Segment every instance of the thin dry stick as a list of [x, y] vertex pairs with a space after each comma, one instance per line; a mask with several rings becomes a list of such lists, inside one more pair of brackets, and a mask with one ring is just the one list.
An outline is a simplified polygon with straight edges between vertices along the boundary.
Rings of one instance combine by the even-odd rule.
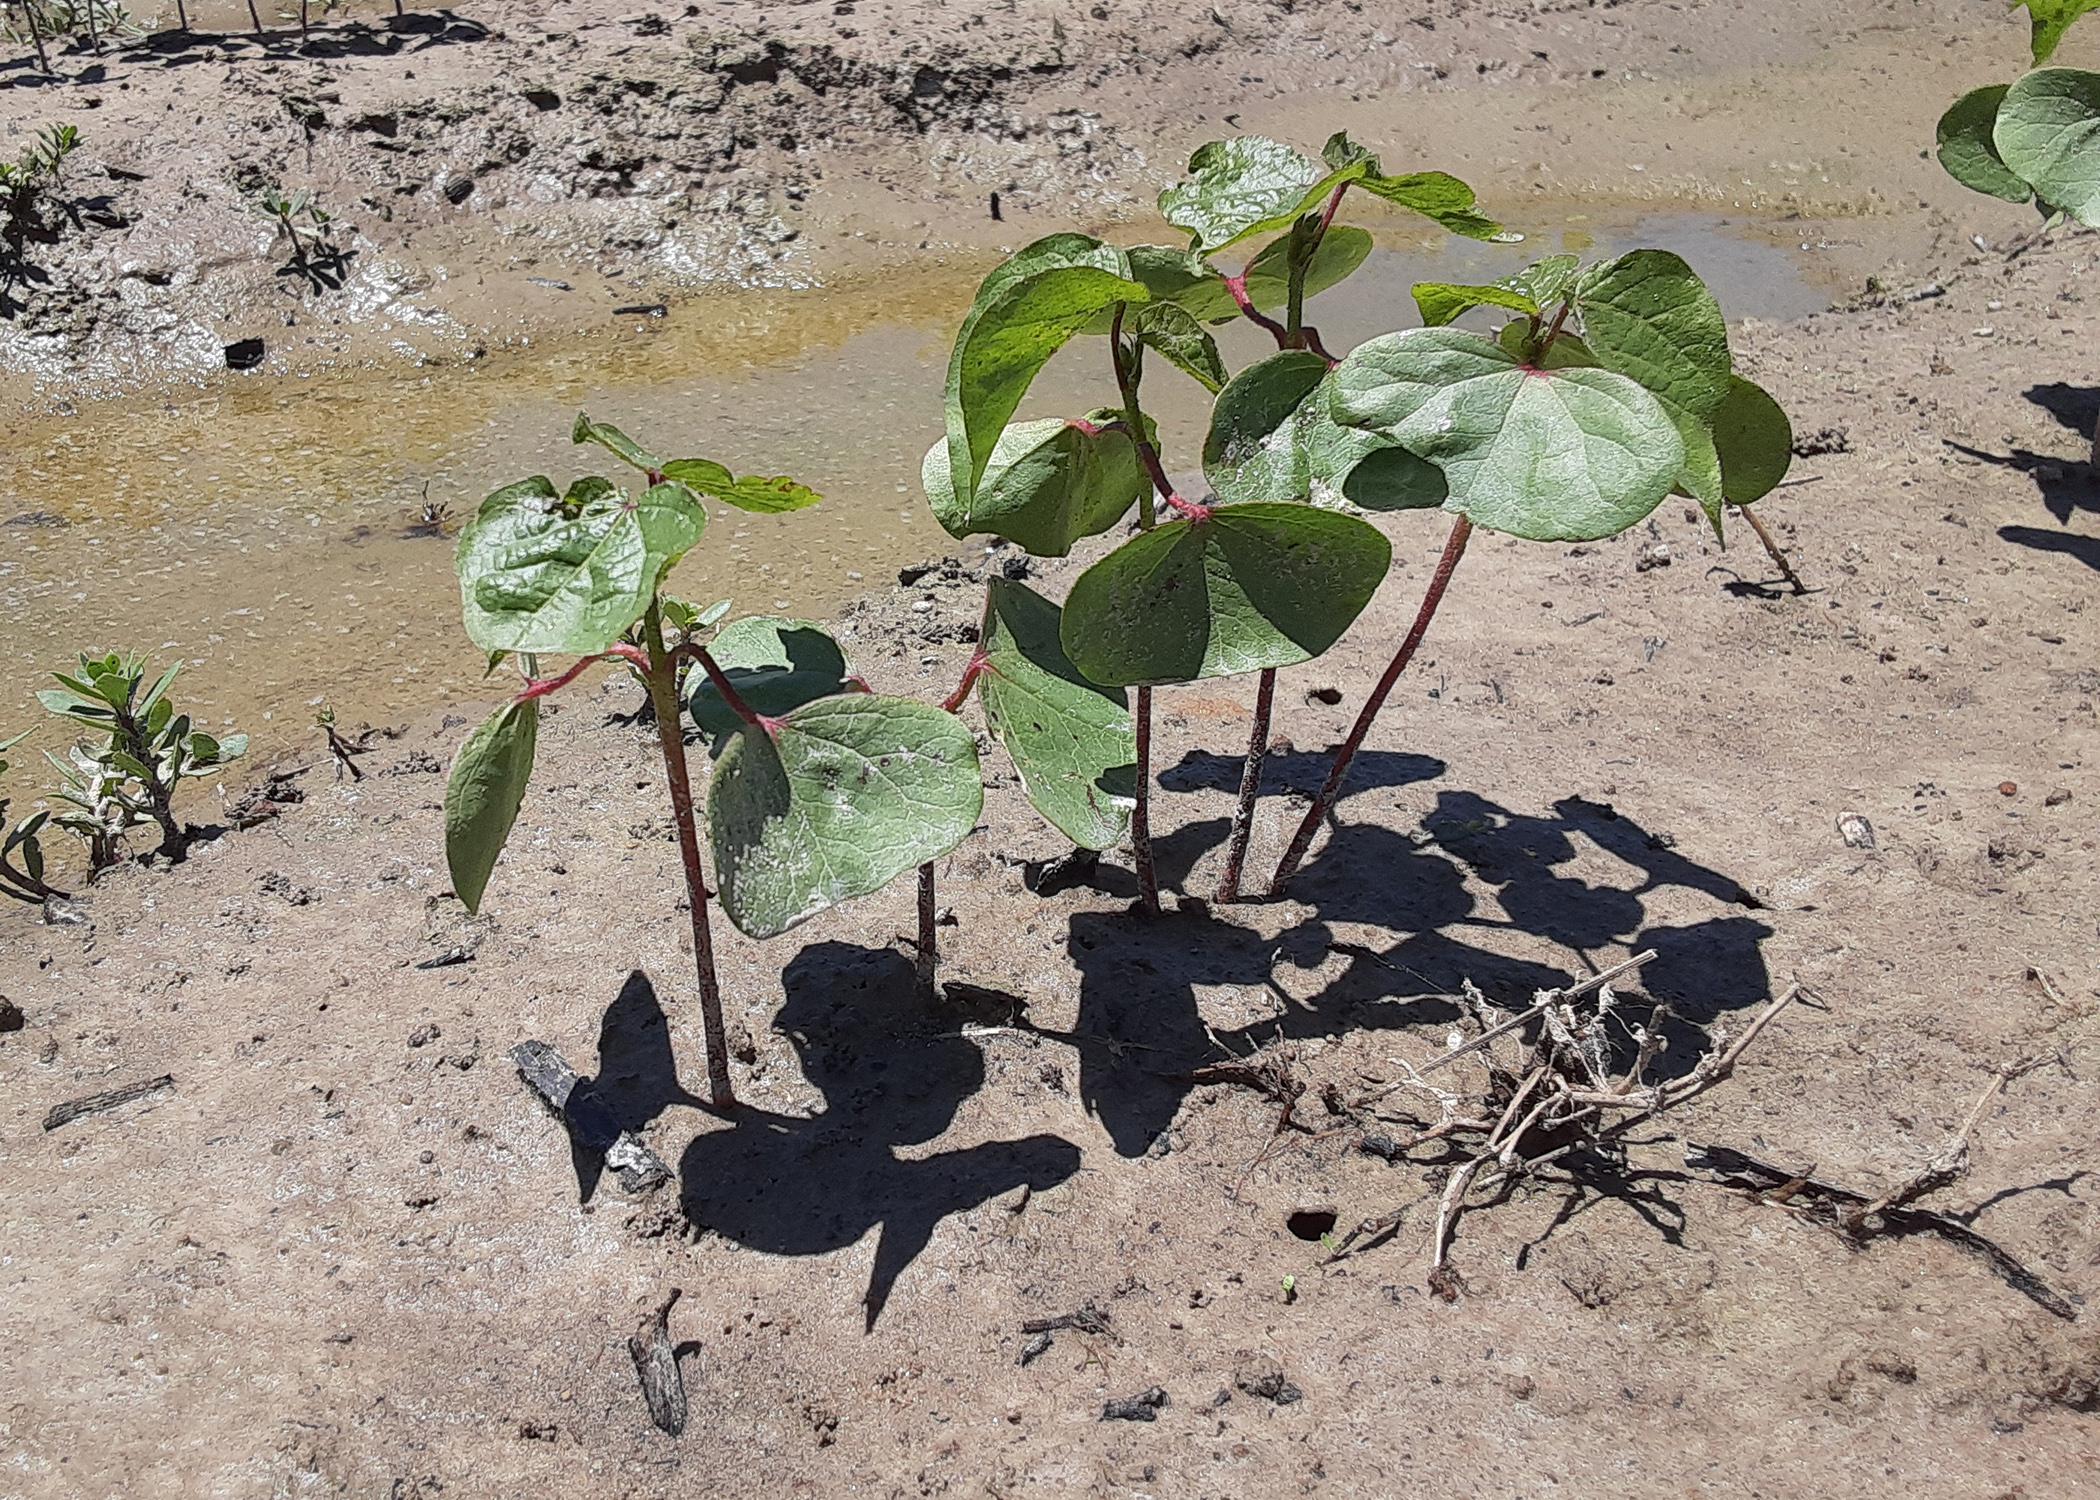
[[1952, 1184], [1966, 1174], [1969, 1166], [1969, 1140], [1987, 1108], [2011, 1082], [2053, 1058], [2049, 1053], [2023, 1059], [1998, 1069], [1944, 1147], [1925, 1167], [1900, 1186], [1844, 1215], [1840, 1221], [1847, 1230], [1857, 1230], [1869, 1218], [1891, 1208], [1904, 1206], [1927, 1194]]
[[1263, 670], [1259, 675], [1256, 701], [1237, 805], [1232, 824], [1227, 860], [1219, 885], [1218, 898], [1222, 904], [1239, 901], [1242, 872], [1251, 837], [1253, 818], [1269, 742], [1277, 672], [1273, 668]]
[[1278, 898], [1301, 862], [1318, 830], [1330, 812], [1367, 733], [1391, 691], [1412, 660], [1444, 596], [1455, 568], [1464, 554], [1471, 529], [1470, 519], [1460, 515], [1454, 522], [1437, 567], [1411, 629], [1372, 692], [1336, 755], [1322, 788], [1293, 837], [1271, 881], [1268, 893], [1271, 898]]
[[38, 59], [40, 70], [48, 76], [52, 73], [43, 30], [36, 0], [21, 0], [22, 5]]
[[1743, 506], [1738, 508], [1739, 513], [1750, 526], [1797, 596], [1807, 595], [1808, 590], [1802, 580], [1797, 576], [1785, 554], [1751, 507]]

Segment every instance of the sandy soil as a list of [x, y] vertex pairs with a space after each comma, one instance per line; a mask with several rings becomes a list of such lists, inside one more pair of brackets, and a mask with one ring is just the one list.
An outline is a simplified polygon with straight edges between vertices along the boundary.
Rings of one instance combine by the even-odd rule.
[[[1816, 593], [1775, 592], [1747, 535], [1724, 556], [1674, 507], [1618, 543], [1570, 550], [1482, 538], [1292, 901], [1210, 908], [1252, 681], [1162, 692], [1158, 824], [1171, 913], [1135, 919], [1125, 869], [1039, 897], [1030, 869], [1061, 851], [992, 755], [984, 828], [943, 865], [947, 1003], [912, 999], [903, 886], [761, 946], [722, 936], [743, 1112], [726, 1123], [694, 1108], [699, 1033], [660, 775], [621, 687], [568, 697], [543, 738], [540, 779], [479, 920], [447, 894], [438, 804], [459, 721], [422, 723], [373, 749], [361, 783], [288, 767], [301, 802], [170, 872], [127, 868], [85, 893], [73, 925], [1, 912], [0, 1130], [0, 1496], [984, 1495], [2049, 1496], [2100, 1492], [2100, 1228], [2093, 1129], [2100, 1041], [2093, 813], [2100, 491], [2080, 463], [2099, 404], [2082, 353], [2100, 238], [2075, 234], [2011, 261], [1960, 251], [2017, 220], [1952, 198], [1888, 135], [1838, 136], [1846, 82], [1901, 79], [1891, 115], [1918, 119], [2012, 47], [1937, 48], [1959, 6], [1927, 2], [1851, 31], [1802, 7], [1436, 5], [1433, 27], [1315, 3], [1259, 14], [1277, 37], [1253, 64], [1222, 43], [1153, 71], [1217, 22], [1167, 7], [966, 12], [917, 3], [785, 9], [745, 28], [757, 86], [683, 60], [723, 25], [579, 1], [505, 7], [503, 31], [369, 57], [190, 43], [105, 88], [102, 121], [241, 96], [224, 129], [305, 150], [277, 95], [322, 73], [315, 180], [373, 180], [394, 221], [359, 215], [359, 266], [473, 266], [418, 293], [460, 343], [556, 326], [515, 284], [544, 273], [604, 305], [671, 282], [661, 204], [762, 191], [766, 212], [704, 211], [753, 247], [797, 180], [860, 183], [757, 274], [811, 274], [862, 222], [898, 222], [1015, 180], [1014, 235], [1097, 173], [1102, 213], [1182, 143], [1141, 133], [1164, 92], [1254, 124], [1308, 117], [1298, 79], [1347, 76], [1342, 124], [1405, 76], [1429, 130], [1459, 130], [1467, 96], [1524, 101], [1464, 146], [1491, 173], [1528, 131], [1533, 191], [1600, 187], [1678, 149], [1661, 198], [1710, 183], [1760, 107], [1819, 149], [1741, 167], [1749, 191], [1798, 194], [1806, 236], [1844, 225], [1913, 259], [1855, 307], [1735, 336], [1815, 450], [1765, 507]], [[1628, 995], [1683, 1017], [1667, 1068], [1796, 980], [1811, 990], [1731, 1081], [1613, 1162], [1546, 1179], [1460, 1222], [1457, 1302], [1428, 1294], [1423, 1250], [1442, 1169], [1432, 1150], [1390, 1163], [1362, 1143], [1404, 1127], [1342, 1104], [1441, 1046], [1462, 979], [1509, 1002], [1647, 947], [1660, 953]], [[132, 381], [131, 350], [179, 351], [289, 297], [209, 157], [138, 124], [128, 215], [67, 265], [86, 324], [0, 338], [51, 355], [65, 400]], [[1937, 1153], [1997, 1066], [2049, 1053], [1983, 1115], [1968, 1177], [1935, 1199], [2034, 1267], [2079, 1314], [2059, 1319], [1939, 1238], [1847, 1246], [1788, 1211], [1685, 1172], [1684, 1141], [1716, 1141], [1878, 1192]], [[1289, 675], [1253, 865], [1263, 871], [1419, 595], [1442, 535], [1422, 516], [1393, 522], [1397, 576], [1341, 648]], [[968, 566], [871, 597], [840, 626], [876, 686], [921, 695], [953, 683], [980, 597]], [[558, 1046], [680, 1176], [639, 1196], [570, 1145], [506, 1060], [527, 1037]], [[625, 1341], [672, 1287], [693, 1425], [675, 1441], [650, 1426]], [[1307, 1083], [1302, 1131], [1246, 1087], [1188, 1084], [1192, 1066], [1259, 1050]], [[1349, 1223], [1411, 1205], [1393, 1242], [1332, 1266], [1291, 1224], [1307, 1208]], [[166, 1073], [170, 1089], [46, 1132], [52, 1105]], [[92, 288], [158, 235], [187, 246], [112, 306]], [[1023, 1363], [1023, 1323], [1092, 1305], [1108, 1319]], [[1693, 53], [1798, 70], [1688, 89]], [[1160, 1387], [1154, 1422], [1101, 1421], [1103, 1403]], [[447, 68], [464, 101], [446, 121], [412, 106]], [[8, 119], [43, 116], [57, 90], [7, 89]], [[475, 177], [460, 214], [431, 185], [447, 170]], [[318, 356], [363, 357], [297, 312]], [[1583, 141], [1608, 115], [1623, 128], [1610, 163]], [[1056, 20], [1072, 60], [1033, 71]], [[1842, 814], [1870, 820], [1877, 847], [1847, 847]], [[1505, 66], [1460, 77], [1490, 37]], [[178, 198], [211, 230], [169, 231]], [[990, 122], [1029, 122], [1009, 157]], [[393, 109], [393, 137], [350, 122]]]
[[[2013, 65], [2018, 27], [1981, 24], [1969, 4], [1928, 0], [1869, 18], [1799, 2], [1727, 8], [1642, 0], [1611, 6], [1468, 0], [1385, 7], [1346, 0], [1206, 5], [1038, 0], [978, 9], [935, 0], [638, 9], [621, 0], [519, 0], [450, 10], [356, 5], [302, 43], [294, 29], [247, 36], [232, 5], [197, 13], [225, 31], [161, 32], [104, 59], [73, 52], [47, 84], [25, 58], [0, 72], [0, 133], [20, 139], [51, 120], [77, 123], [86, 140], [65, 188], [77, 222], [27, 251], [35, 272], [0, 328], [0, 375], [12, 397], [61, 412], [83, 399], [200, 385], [225, 374], [227, 345], [262, 339], [264, 371], [282, 374], [374, 362], [470, 362], [505, 348], [602, 333], [617, 308], [686, 298], [711, 286], [835, 283], [924, 252], [972, 253], [1141, 209], [1197, 142], [1236, 127], [1320, 138], [1340, 124], [1399, 158], [1466, 172], [1490, 196], [1717, 204], [1800, 215], [1803, 238], [1863, 275], [1893, 254], [1923, 254], [1939, 221], [1912, 206], [1960, 201], [1915, 153], [1939, 107], [1980, 67]], [[303, 275], [255, 201], [269, 188], [310, 189], [335, 217], [341, 260]], [[1905, 210], [1863, 235], [1857, 219]]]
[[[944, 865], [950, 1003], [929, 1014], [911, 1000], [903, 886], [763, 946], [724, 942], [744, 1113], [728, 1124], [695, 1110], [697, 1027], [658, 779], [618, 687], [564, 704], [484, 920], [464, 919], [439, 864], [441, 767], [461, 727], [430, 724], [374, 751], [361, 784], [306, 770], [303, 803], [170, 874], [127, 870], [91, 893], [86, 925], [0, 927], [0, 987], [28, 1016], [0, 1045], [0, 1489], [11, 1495], [796, 1494], [2061, 1496], [2100, 1487], [2095, 1013], [2095, 491], [2081, 468], [2080, 306], [2100, 242], [2080, 234], [2022, 257], [1943, 266], [1939, 289], [1738, 335], [1746, 358], [1825, 448], [1768, 507], [1817, 593], [1772, 596], [1754, 552], [1718, 556], [1674, 509], [1650, 532], [1573, 550], [1483, 539], [1293, 901], [1207, 908], [1251, 684], [1163, 692], [1162, 857], [1178, 909], [1150, 925], [1130, 915], [1127, 873], [1038, 898], [1023, 878], [1057, 843], [997, 773], [981, 831]], [[1344, 1099], [1438, 1047], [1462, 978], [1507, 1001], [1645, 946], [1661, 952], [1636, 991], [1694, 1023], [1734, 1022], [1793, 980], [1813, 991], [1728, 1084], [1609, 1166], [1545, 1181], [1461, 1222], [1456, 1303], [1426, 1293], [1422, 1249], [1439, 1169], [1362, 1150], [1387, 1123], [1318, 1106], [1271, 1151], [1276, 1107], [1245, 1088], [1179, 1081], [1191, 1065], [1258, 1049]], [[1940, 1197], [2058, 1286], [2080, 1314], [2064, 1322], [1936, 1238], [1847, 1247], [1787, 1211], [1685, 1174], [1683, 1140], [1715, 1140], [1878, 1191], [1936, 1153], [1996, 1066], [2038, 1051], [2055, 1056], [1985, 1112], [1969, 1177]], [[1431, 517], [1394, 525], [1399, 576], [1333, 657], [1284, 677], [1280, 755], [1256, 845], [1260, 869], [1413, 602], [1439, 540]], [[638, 1199], [569, 1148], [504, 1057], [528, 1036], [559, 1046], [682, 1177]], [[877, 686], [922, 693], [953, 679], [977, 591], [937, 575], [851, 612], [841, 628]], [[675, 1442], [650, 1427], [623, 1341], [672, 1286], [694, 1425]], [[1394, 1242], [1328, 1269], [1289, 1216], [1323, 1204], [1348, 1223], [1414, 1203]], [[171, 1091], [46, 1133], [40, 1118], [57, 1101], [166, 1072]], [[1063, 1334], [1026, 1366], [1021, 1323], [1091, 1304], [1109, 1332]], [[1170, 1400], [1151, 1425], [1100, 1420], [1103, 1403], [1159, 1386]], [[1273, 1364], [1304, 1394], [1288, 1405], [1257, 1394]], [[1835, 820], [1869, 818], [1879, 847], [1847, 848]]]

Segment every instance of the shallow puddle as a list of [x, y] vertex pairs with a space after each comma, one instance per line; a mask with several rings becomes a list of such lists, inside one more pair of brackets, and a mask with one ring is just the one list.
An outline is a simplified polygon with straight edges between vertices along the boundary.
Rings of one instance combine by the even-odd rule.
[[[309, 736], [314, 707], [326, 700], [346, 723], [399, 721], [457, 698], [488, 699], [479, 657], [461, 633], [449, 539], [405, 534], [426, 500], [461, 518], [495, 485], [541, 471], [559, 480], [607, 468], [567, 440], [578, 407], [621, 425], [666, 456], [711, 456], [742, 472], [790, 473], [820, 488], [826, 504], [798, 515], [762, 519], [711, 504], [711, 531], [674, 583], [689, 598], [732, 597], [738, 611], [827, 614], [906, 563], [963, 549], [933, 524], [917, 487], [921, 455], [939, 433], [947, 343], [984, 267], [939, 267], [857, 289], [724, 293], [636, 322], [590, 346], [504, 356], [479, 367], [224, 386], [178, 406], [102, 406], [68, 421], [22, 423], [0, 464], [0, 736], [41, 717], [28, 695], [78, 647], [125, 645], [191, 661], [182, 698], [208, 723], [239, 724], [269, 750]], [[1315, 300], [1308, 312], [1334, 348], [1416, 320], [1407, 287], [1416, 279], [1489, 279], [1556, 249], [1603, 256], [1642, 243], [1679, 250], [1708, 276], [1731, 316], [1797, 317], [1829, 300], [1781, 228], [1667, 214], [1631, 221], [1586, 223], [1512, 247], [1390, 235], [1352, 280]], [[1100, 339], [1061, 353], [1021, 414], [1064, 414], [1099, 404], [1111, 389]], [[1148, 388], [1171, 468], [1193, 469], [1206, 404], [1195, 386], [1162, 364]], [[1224, 331], [1228, 362], [1236, 367], [1264, 351], [1264, 336], [1245, 324]]]

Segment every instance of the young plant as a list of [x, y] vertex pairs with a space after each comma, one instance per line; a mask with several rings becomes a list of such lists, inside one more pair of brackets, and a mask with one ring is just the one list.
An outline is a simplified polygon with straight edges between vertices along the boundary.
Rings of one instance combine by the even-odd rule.
[[[2031, 53], [2034, 69], [2013, 83], [1988, 85], [1962, 96], [1941, 116], [1936, 132], [1939, 162], [1956, 181], [1977, 192], [2014, 203], [2033, 203], [2042, 217], [2041, 234], [2068, 219], [2088, 227], [2100, 227], [2100, 71], [2046, 66], [2071, 24], [2100, 5], [2100, 0], [2019, 0], [2031, 13]], [[2090, 462], [2100, 467], [2100, 427], [2096, 427]]]
[[4, 234], [12, 243], [45, 227], [45, 198], [61, 184], [65, 163], [81, 143], [78, 128], [70, 124], [46, 125], [42, 127], [14, 162], [0, 162], [0, 208], [4, 208], [8, 221]]
[[[17, 823], [10, 824], [8, 799], [0, 796], [0, 894], [21, 901], [40, 904], [51, 897], [64, 894], [46, 883], [44, 857], [39, 835], [49, 821], [49, 814], [41, 809]], [[4, 775], [9, 766], [4, 754], [26, 736], [18, 735], [0, 741], [0, 775]]]
[[254, 211], [273, 222], [277, 229], [271, 245], [282, 241], [290, 244], [290, 269], [304, 276], [318, 290], [340, 285], [346, 255], [335, 239], [335, 218], [309, 189], [288, 191], [279, 186], [264, 189], [253, 202]]
[[[95, 53], [102, 53], [104, 38], [132, 40], [142, 34], [142, 29], [128, 10], [113, 0], [11, 0], [5, 28], [9, 40], [34, 40], [45, 71], [50, 71], [43, 47], [45, 37], [84, 38]], [[23, 13], [20, 24], [12, 17], [15, 10]]]
[[[1778, 483], [1790, 461], [1791, 434], [1783, 413], [1768, 395], [1734, 372], [1722, 309], [1689, 266], [1668, 251], [1639, 250], [1584, 269], [1574, 256], [1552, 256], [1497, 284], [1418, 284], [1414, 293], [1425, 327], [1372, 339], [1343, 358], [1331, 377], [1324, 416], [1337, 427], [1394, 446], [1433, 468], [1442, 508], [1455, 516], [1444, 549], [1413, 624], [1365, 703], [1280, 862], [1269, 893], [1280, 895], [1330, 812], [1368, 729], [1422, 642], [1476, 526], [1535, 541], [1576, 542], [1610, 538], [1646, 518], [1672, 492], [1695, 499], [1719, 535], [1727, 508], [1748, 506]], [[1494, 337], [1450, 326], [1476, 308], [1516, 314]]]
[[167, 694], [180, 670], [179, 662], [147, 686], [144, 657], [113, 652], [100, 657], [82, 653], [75, 674], [53, 673], [60, 687], [39, 692], [38, 699], [49, 712], [94, 733], [99, 739], [74, 745], [68, 762], [48, 756], [66, 782], [59, 795], [74, 808], [53, 821], [88, 841], [92, 865], [99, 869], [115, 861], [119, 842], [132, 828], [154, 823], [163, 835], [159, 853], [173, 862], [185, 858], [195, 834], [174, 814], [174, 799], [182, 781], [210, 777], [244, 754], [249, 741], [245, 733], [216, 737], [196, 728], [187, 714], [178, 713]]
[[[1159, 909], [1149, 830], [1152, 688], [1248, 671], [1262, 673], [1255, 735], [1223, 895], [1231, 900], [1266, 741], [1275, 669], [1316, 658], [1355, 621], [1390, 564], [1386, 539], [1361, 518], [1306, 504], [1323, 481], [1340, 489], [1344, 450], [1388, 446], [1339, 433], [1329, 422], [1301, 434], [1294, 412], [1330, 365], [1303, 313], [1306, 296], [1346, 276], [1370, 251], [1369, 235], [1331, 224], [1344, 192], [1355, 186], [1470, 236], [1498, 236], [1463, 183], [1438, 172], [1388, 177], [1375, 159], [1338, 135], [1318, 166], [1283, 144], [1251, 136], [1209, 144], [1191, 158], [1189, 179], [1160, 195], [1163, 217], [1190, 236], [1188, 247], [1115, 248], [1085, 235], [1053, 235], [1020, 250], [986, 277], [956, 338], [947, 379], [947, 436], [927, 456], [923, 481], [937, 517], [953, 536], [1002, 535], [1040, 556], [1065, 556], [1076, 541], [1120, 525], [1135, 505], [1138, 535], [1082, 574], [1060, 610], [1034, 595], [988, 598], [984, 635], [952, 705], [983, 682], [988, 723], [1010, 752], [1038, 809], [1083, 847], [1108, 847], [1128, 826], [1144, 909]], [[1195, 502], [1174, 490], [1141, 402], [1147, 351], [1172, 363], [1216, 396], [1203, 467], [1216, 496]], [[1116, 402], [1078, 419], [1009, 423], [1036, 374], [1059, 348], [1078, 336], [1106, 336]], [[1205, 325], [1245, 316], [1273, 334], [1282, 353], [1231, 379]], [[999, 709], [1001, 631], [1056, 699], [1057, 714]], [[1235, 274], [1219, 271], [1210, 258], [1259, 235], [1276, 235]], [[1035, 629], [1033, 650], [1017, 650], [1016, 611]], [[1135, 690], [1134, 722], [1124, 717], [1124, 689]]]
[[[700, 611], [661, 592], [667, 573], [703, 536], [702, 494], [747, 511], [778, 514], [816, 504], [817, 494], [787, 478], [739, 478], [707, 459], [658, 460], [618, 429], [583, 415], [572, 434], [641, 471], [649, 487], [632, 498], [599, 476], [579, 479], [563, 494], [542, 477], [491, 494], [459, 538], [458, 565], [467, 634], [496, 661], [518, 655], [526, 668], [526, 686], [469, 738], [455, 763], [446, 801], [447, 853], [455, 890], [471, 911], [477, 909], [531, 779], [540, 701], [599, 662], [620, 661], [641, 681], [652, 701], [689, 899], [712, 1103], [734, 1106], [705, 879], [682, 729], [681, 668], [695, 665], [692, 717], [716, 741], [707, 817], [724, 910], [748, 936], [772, 937], [832, 905], [879, 889], [895, 876], [950, 849], [975, 825], [982, 794], [973, 743], [954, 717], [926, 706], [867, 693], [822, 631], [798, 621], [739, 621], [714, 634], [727, 604]], [[539, 676], [541, 653], [577, 658], [556, 676]]]

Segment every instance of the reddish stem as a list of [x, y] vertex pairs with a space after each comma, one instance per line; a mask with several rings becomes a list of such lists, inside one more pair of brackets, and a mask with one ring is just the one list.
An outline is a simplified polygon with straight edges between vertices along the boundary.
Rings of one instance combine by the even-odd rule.
[[1176, 493], [1169, 492], [1164, 495], [1165, 503], [1180, 516], [1192, 522], [1201, 523], [1210, 519], [1214, 508], [1207, 504], [1187, 500]]
[[1277, 671], [1271, 667], [1260, 672], [1254, 715], [1225, 867], [1220, 880], [1218, 899], [1222, 905], [1238, 901], [1244, 861], [1249, 847], [1254, 810], [1259, 791], [1270, 734]]
[[643, 626], [649, 664], [644, 676], [656, 715], [660, 750], [664, 760], [689, 901], [711, 1101], [717, 1109], [733, 1109], [736, 1103], [728, 1067], [728, 1049], [722, 1002], [711, 937], [708, 890], [702, 866], [677, 691], [675, 656], [663, 646], [660, 610], [653, 602]]
[[1292, 335], [1285, 325], [1260, 312], [1252, 302], [1246, 290], [1245, 272], [1238, 275], [1222, 275], [1223, 281], [1241, 313], [1255, 324], [1271, 334], [1280, 350], [1293, 347]]
[[1334, 759], [1319, 794], [1296, 831], [1272, 879], [1268, 894], [1272, 898], [1278, 897], [1304, 857], [1317, 830], [1329, 815], [1356, 755], [1389, 694], [1413, 658], [1445, 594], [1453, 574], [1466, 549], [1472, 527], [1470, 521], [1461, 515], [1454, 523], [1413, 625], [1370, 695]]
[[770, 720], [754, 711], [731, 684], [724, 672], [705, 648], [694, 643], [688, 643], [679, 648], [679, 656], [689, 655], [700, 664], [726, 705], [744, 722], [764, 728], [770, 735], [778, 721]]
[[956, 688], [941, 704], [943, 711], [953, 714], [959, 712], [979, 677], [989, 670], [989, 658], [981, 645], [973, 653]]
[[1150, 686], [1140, 686], [1135, 691], [1136, 751], [1135, 802], [1131, 827], [1133, 856], [1140, 885], [1140, 903], [1147, 913], [1157, 915], [1161, 910], [1149, 825], [1152, 706]]

